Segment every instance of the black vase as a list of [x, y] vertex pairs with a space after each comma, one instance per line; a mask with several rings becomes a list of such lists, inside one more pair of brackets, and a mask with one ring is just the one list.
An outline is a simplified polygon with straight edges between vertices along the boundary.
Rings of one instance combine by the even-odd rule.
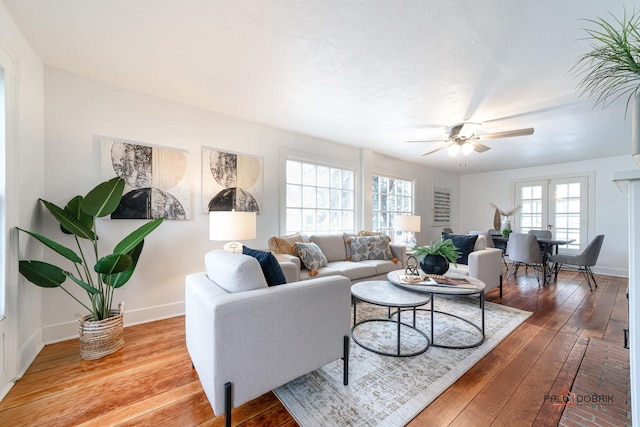
[[443, 275], [448, 271], [449, 267], [449, 263], [446, 258], [440, 255], [426, 255], [420, 263], [420, 267], [424, 273], [429, 274], [434, 274]]

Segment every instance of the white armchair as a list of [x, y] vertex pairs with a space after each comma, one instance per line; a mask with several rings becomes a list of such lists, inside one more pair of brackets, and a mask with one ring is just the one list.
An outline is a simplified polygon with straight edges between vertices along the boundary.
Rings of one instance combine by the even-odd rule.
[[[217, 249], [206, 255], [207, 272], [192, 274], [185, 278], [186, 343], [194, 367], [197, 371], [204, 390], [216, 415], [225, 414], [226, 426], [231, 424], [231, 409], [335, 360], [343, 358], [344, 363], [344, 384], [348, 384], [348, 355], [350, 328], [350, 280], [341, 276], [332, 276], [269, 287], [260, 280], [262, 272], [258, 263], [254, 258], [244, 255], [235, 255]], [[228, 292], [238, 288], [246, 289], [240, 292]]]
[[499, 287], [499, 295], [502, 299], [502, 269], [501, 265], [502, 255], [502, 250], [486, 246], [486, 239], [484, 235], [478, 235], [473, 251], [468, 254], [468, 264], [459, 264], [455, 265], [451, 264], [449, 271], [461, 274], [465, 274], [483, 281], [486, 285], [485, 292], [497, 287]]

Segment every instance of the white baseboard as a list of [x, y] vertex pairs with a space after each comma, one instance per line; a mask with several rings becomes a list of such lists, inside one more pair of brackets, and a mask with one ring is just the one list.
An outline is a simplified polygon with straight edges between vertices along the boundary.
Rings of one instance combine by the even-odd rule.
[[[164, 319], [184, 315], [185, 310], [183, 301], [159, 306], [151, 307], [135, 310], [129, 310], [125, 308], [124, 323], [125, 327]], [[43, 326], [42, 331], [42, 339], [45, 345], [76, 338], [78, 337], [78, 321], [72, 321], [63, 323]]]
[[40, 352], [44, 346], [41, 329], [38, 329], [20, 348], [17, 355], [17, 370], [15, 378], [11, 379], [0, 391], [0, 402], [7, 395], [17, 380], [21, 378]]

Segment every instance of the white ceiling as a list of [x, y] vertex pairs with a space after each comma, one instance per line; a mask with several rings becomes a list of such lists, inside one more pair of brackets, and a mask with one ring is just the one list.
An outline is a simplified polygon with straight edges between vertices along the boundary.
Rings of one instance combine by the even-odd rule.
[[[577, 97], [577, 77], [570, 71], [578, 56], [589, 48], [581, 28], [589, 25], [580, 19], [623, 15], [623, 7], [632, 12], [635, 2], [612, 0], [402, 0], [53, 0], [1, 0], [45, 64], [88, 77], [206, 109], [345, 144], [371, 148], [377, 152], [459, 174], [464, 174], [626, 154], [630, 152], [631, 119], [625, 119], [624, 99], [605, 109], [594, 107], [593, 99]], [[466, 168], [444, 150], [424, 158], [421, 154], [438, 147], [439, 142], [406, 144], [405, 140], [446, 138], [447, 127], [465, 120], [485, 122], [478, 133], [535, 127], [533, 136], [485, 141], [493, 149], [468, 156]]]

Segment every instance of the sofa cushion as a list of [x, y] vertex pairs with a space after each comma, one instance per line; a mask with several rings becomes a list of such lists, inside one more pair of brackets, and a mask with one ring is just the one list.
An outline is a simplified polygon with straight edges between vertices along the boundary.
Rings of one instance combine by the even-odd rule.
[[451, 234], [442, 232], [443, 241], [448, 239], [452, 240], [453, 244], [460, 252], [460, 257], [458, 258], [457, 263], [464, 264], [468, 264], [468, 257], [471, 252], [473, 252], [475, 243], [478, 238], [478, 235], [473, 235]]
[[318, 274], [318, 269], [327, 265], [327, 259], [318, 245], [312, 242], [306, 243], [295, 242], [294, 245], [297, 254], [309, 272], [312, 277]]
[[254, 257], [259, 262], [268, 286], [274, 286], [286, 283], [286, 279], [281, 267], [274, 255], [270, 252], [252, 249], [245, 246], [243, 246], [243, 254]]
[[400, 269], [402, 267], [397, 260], [396, 262], [389, 260], [366, 260], [358, 263], [359, 264], [365, 264], [369, 265], [374, 266], [376, 271], [375, 275], [385, 274], [391, 271]]
[[389, 245], [389, 239], [385, 236], [370, 236], [368, 237], [355, 237], [349, 239], [351, 252], [351, 261], [357, 262], [366, 260], [377, 259], [389, 260], [393, 258]]
[[316, 243], [326, 257], [328, 262], [337, 261], [343, 261], [347, 259], [345, 246], [345, 242], [341, 234], [327, 234], [325, 235], [312, 235], [309, 239], [311, 242]]
[[373, 276], [377, 275], [376, 267], [365, 263], [358, 263], [346, 261], [338, 261], [327, 264], [329, 265], [327, 267], [340, 272], [340, 274], [352, 280]]
[[338, 276], [342, 275], [341, 271], [328, 266], [326, 267], [322, 267], [317, 270], [317, 274], [311, 276], [310, 272], [306, 269], [300, 270], [299, 275], [300, 280], [305, 280], [309, 279], [330, 276]]
[[267, 283], [259, 263], [256, 259], [250, 256], [241, 254], [234, 254], [220, 249], [216, 249], [205, 254], [205, 265], [208, 277], [220, 287], [226, 291], [232, 293], [264, 288], [268, 287]]
[[294, 233], [296, 234], [285, 236], [274, 236], [270, 238], [268, 243], [269, 249], [277, 253], [281, 253], [293, 255], [297, 255], [297, 254], [294, 248], [294, 242], [305, 242], [304, 236], [299, 233]]

